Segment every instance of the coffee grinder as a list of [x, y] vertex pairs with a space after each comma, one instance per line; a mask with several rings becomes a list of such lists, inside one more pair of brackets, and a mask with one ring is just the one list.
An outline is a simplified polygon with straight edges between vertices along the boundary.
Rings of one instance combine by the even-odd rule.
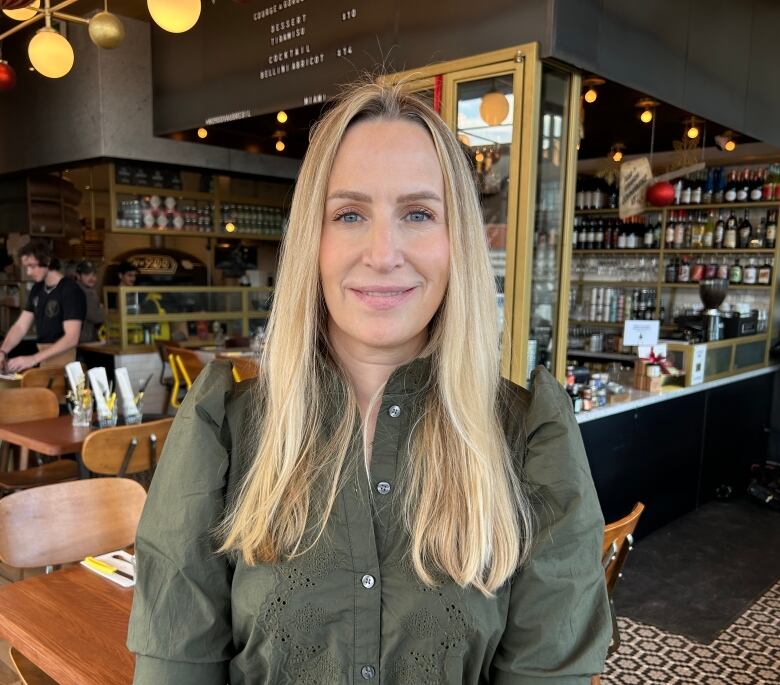
[[728, 279], [703, 279], [699, 285], [699, 293], [705, 310], [702, 317], [704, 335], [707, 341], [716, 341], [724, 338], [724, 325], [718, 308], [726, 298], [728, 291]]

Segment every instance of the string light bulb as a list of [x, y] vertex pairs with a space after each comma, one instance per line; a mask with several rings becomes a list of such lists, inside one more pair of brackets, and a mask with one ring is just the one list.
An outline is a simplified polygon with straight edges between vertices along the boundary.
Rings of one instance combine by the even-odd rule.
[[276, 117], [278, 122], [283, 124], [287, 122], [288, 118], [287, 112], [283, 111], [279, 111]]
[[694, 117], [690, 117], [686, 122], [686, 129], [685, 134], [688, 138], [692, 140], [698, 138], [700, 131], [697, 124], [700, 122]]
[[649, 98], [642, 98], [634, 105], [641, 110], [639, 117], [641, 122], [647, 124], [651, 123], [654, 117], [654, 113], [656, 108], [660, 103]]
[[724, 150], [730, 152], [734, 151], [736, 147], [736, 143], [733, 139], [729, 139], [724, 145]]
[[236, 228], [235, 224], [233, 222], [229, 222], [225, 224], [225, 228], [226, 232], [230, 233], [235, 232]]
[[583, 98], [587, 104], [592, 104], [597, 100], [598, 96], [597, 88], [605, 83], [604, 79], [598, 77], [592, 76], [583, 80], [582, 85], [586, 89], [583, 95]]
[[623, 149], [626, 147], [620, 143], [615, 143], [610, 150], [610, 155], [612, 159], [615, 163], [620, 163], [623, 158]]
[[275, 145], [275, 149], [279, 152], [283, 152], [285, 149], [285, 143], [280, 139], [276, 141]]
[[726, 130], [720, 135], [715, 135], [715, 142], [721, 149], [727, 152], [733, 152], [736, 148], [735, 136], [734, 132], [730, 130]]
[[208, 132], [206, 128], [202, 127], [198, 128], [197, 133], [198, 138], [203, 139], [204, 139], [208, 136]]

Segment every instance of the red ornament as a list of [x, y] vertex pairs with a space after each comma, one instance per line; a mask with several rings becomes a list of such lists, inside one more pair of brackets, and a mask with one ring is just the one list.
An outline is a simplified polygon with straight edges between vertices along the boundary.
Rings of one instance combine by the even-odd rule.
[[0, 0], [0, 9], [5, 10], [10, 10], [19, 9], [30, 5], [35, 0]]
[[655, 206], [660, 207], [670, 205], [674, 200], [675, 194], [674, 187], [669, 181], [660, 181], [650, 186], [647, 190], [646, 198], [649, 203]]
[[16, 81], [16, 74], [14, 69], [5, 61], [0, 61], [0, 92], [6, 92], [11, 90], [15, 87]]

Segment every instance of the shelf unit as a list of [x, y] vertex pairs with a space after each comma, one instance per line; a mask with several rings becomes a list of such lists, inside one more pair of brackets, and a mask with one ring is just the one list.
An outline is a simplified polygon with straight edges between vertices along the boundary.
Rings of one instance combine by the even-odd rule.
[[111, 162], [109, 169], [110, 224], [109, 231], [113, 233], [131, 235], [148, 235], [180, 237], [218, 238], [229, 239], [247, 239], [261, 241], [279, 242], [282, 238], [282, 226], [276, 227], [269, 233], [262, 232], [270, 229], [240, 230], [230, 231], [222, 230], [195, 231], [182, 229], [146, 227], [140, 228], [117, 226], [118, 202], [116, 198], [120, 195], [149, 195], [168, 196], [187, 201], [212, 203], [213, 209], [214, 223], [219, 225], [223, 204], [236, 204], [267, 208], [272, 207], [281, 209], [281, 205], [275, 206], [256, 197], [220, 193], [220, 183], [216, 182], [215, 174], [214, 192], [208, 192], [116, 183], [115, 165]]
[[[744, 292], [767, 292], [769, 296], [768, 313], [774, 311], [780, 261], [780, 242], [773, 248], [738, 248], [734, 249], [698, 248], [666, 248], [662, 245], [656, 248], [614, 249], [572, 249], [572, 259], [591, 256], [657, 256], [656, 280], [652, 281], [595, 281], [578, 279], [572, 274], [570, 284], [572, 288], [604, 287], [611, 288], [642, 288], [655, 289], [657, 294], [656, 301], [655, 318], [659, 316], [662, 290], [672, 291], [672, 300], [665, 303], [667, 312], [671, 312], [675, 291], [698, 289], [699, 283], [666, 283], [665, 278], [666, 257], [685, 255], [712, 255], [742, 257], [765, 255], [773, 257], [775, 265], [770, 284], [749, 284], [729, 285], [729, 290]], [[646, 207], [641, 214], [659, 213], [661, 217], [661, 237], [665, 236], [667, 223], [670, 213], [680, 210], [694, 211], [699, 210], [776, 209], [780, 213], [780, 201], [758, 201], [737, 203], [676, 205], [659, 208]], [[718, 343], [723, 347], [743, 345], [752, 342], [765, 342], [763, 364], [768, 363], [770, 328], [765, 332], [748, 340], [743, 338], [729, 339]], [[569, 318], [569, 327], [576, 326], [610, 329], [622, 329], [623, 323], [617, 323], [586, 321]], [[595, 210], [575, 210], [575, 216], [617, 215], [619, 210], [607, 208]], [[671, 324], [661, 324], [662, 330], [671, 330], [677, 327]], [[736, 352], [732, 352], [732, 363], [736, 356]]]

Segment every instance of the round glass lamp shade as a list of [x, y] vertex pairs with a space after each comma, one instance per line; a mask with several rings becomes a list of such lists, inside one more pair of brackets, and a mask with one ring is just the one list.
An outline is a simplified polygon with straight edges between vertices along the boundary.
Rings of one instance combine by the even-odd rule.
[[37, 13], [34, 9], [40, 8], [41, 0], [23, 0], [20, 2], [17, 0], [2, 3], [3, 13], [8, 17], [17, 21], [25, 21], [34, 17]]
[[188, 31], [197, 23], [201, 12], [201, 0], [147, 0], [147, 5], [152, 18], [156, 24], [166, 31], [174, 33], [180, 33]]
[[72, 47], [66, 38], [53, 29], [44, 27], [38, 30], [30, 42], [28, 48], [28, 55], [33, 67], [41, 74], [49, 78], [60, 78], [68, 74], [74, 64], [74, 53]]
[[479, 107], [480, 117], [490, 126], [496, 126], [501, 124], [505, 119], [509, 112], [509, 104], [508, 100], [504, 94], [497, 91], [493, 91], [484, 95]]

